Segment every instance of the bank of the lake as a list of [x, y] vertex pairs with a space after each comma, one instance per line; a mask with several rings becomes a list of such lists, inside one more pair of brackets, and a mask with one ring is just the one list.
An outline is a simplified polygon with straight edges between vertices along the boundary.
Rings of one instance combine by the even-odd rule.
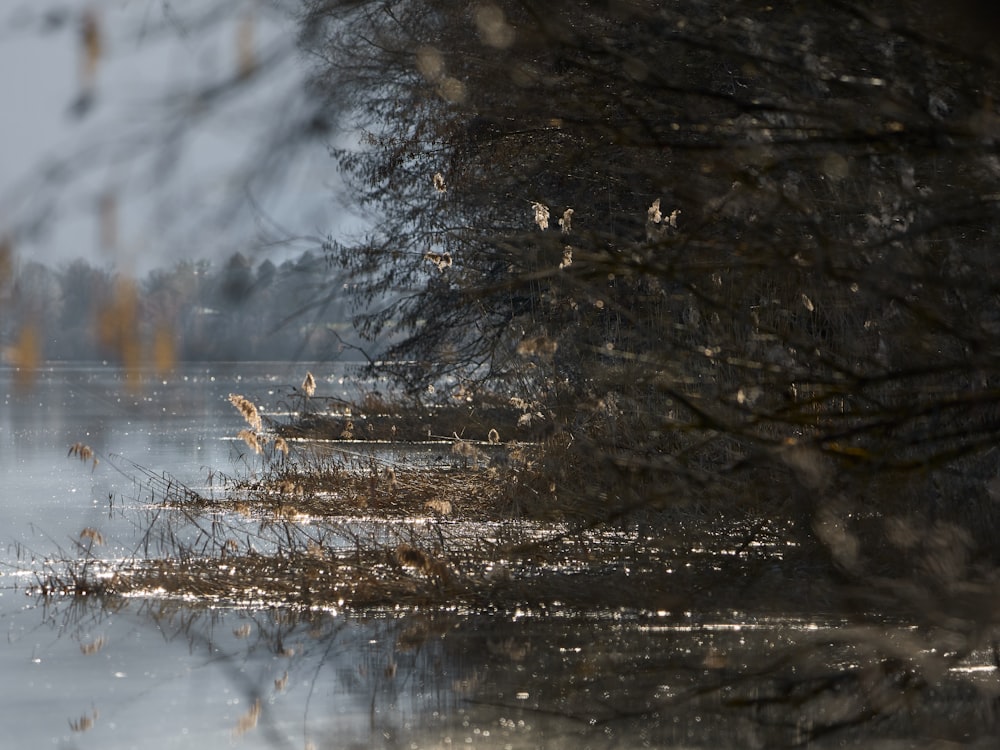
[[[902, 622], [856, 621], [822, 611], [767, 614], [723, 607], [743, 584], [734, 577], [723, 591], [725, 539], [714, 549], [689, 550], [686, 560], [649, 558], [645, 564], [663, 565], [663, 607], [630, 606], [626, 578], [610, 590], [563, 603], [551, 592], [532, 607], [503, 604], [340, 606], [330, 599], [314, 606], [259, 594], [236, 602], [209, 591], [146, 591], [144, 596], [29, 596], [28, 592], [63, 558], [134, 567], [151, 548], [147, 534], [154, 519], [187, 510], [163, 506], [157, 490], [184, 485], [205, 499], [218, 498], [219, 515], [199, 507], [199, 522], [225, 523], [232, 510], [221, 476], [247, 474], [260, 459], [236, 435], [242, 423], [228, 397], [236, 392], [280, 416], [308, 369], [325, 396], [348, 399], [358, 396], [356, 376], [348, 367], [321, 363], [190, 365], [167, 375], [147, 373], [137, 389], [111, 364], [50, 364], [35, 374], [29, 389], [19, 386], [10, 370], [0, 370], [0, 468], [5, 538], [0, 573], [0, 615], [6, 640], [0, 646], [0, 722], [12, 747], [207, 748], [236, 743], [242, 747], [614, 747], [766, 747], [808, 739], [815, 730], [817, 744], [983, 737], [994, 676], [990, 653], [945, 654], [935, 650], [939, 640]], [[696, 577], [673, 570], [677, 565], [716, 566], [718, 608], [707, 591], [696, 598], [667, 588], [685, 586]], [[581, 571], [580, 560], [598, 554], [567, 538], [558, 578], [569, 583]], [[99, 462], [66, 455], [78, 442], [89, 446]], [[593, 545], [614, 543], [614, 534], [640, 534], [634, 528], [591, 537]], [[410, 447], [405, 462], [420, 466], [419, 448]], [[423, 465], [434, 463], [441, 449], [429, 446]], [[613, 575], [629, 575], [628, 561], [618, 560]], [[237, 578], [247, 572], [229, 564], [225, 574]], [[306, 533], [323, 525], [303, 516]], [[422, 527], [436, 534], [432, 517]]]

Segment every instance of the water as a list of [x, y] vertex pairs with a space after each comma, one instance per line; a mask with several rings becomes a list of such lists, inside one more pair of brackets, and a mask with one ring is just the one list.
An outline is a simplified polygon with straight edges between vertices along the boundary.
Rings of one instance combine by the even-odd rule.
[[[903, 643], [917, 636], [905, 626], [872, 627], [843, 641], [843, 621], [753, 617], [741, 612], [652, 612], [626, 607], [589, 612], [556, 607], [541, 610], [481, 611], [384, 608], [358, 612], [236, 608], [148, 596], [106, 606], [95, 600], [39, 599], [25, 593], [50, 557], [71, 554], [83, 528], [98, 529], [105, 539], [99, 554], [108, 559], [128, 557], [136, 551], [143, 498], [137, 465], [175, 477], [205, 494], [213, 493], [212, 472], [238, 472], [246, 447], [232, 437], [244, 424], [226, 398], [235, 391], [260, 404], [278, 404], [310, 368], [324, 395], [352, 397], [352, 377], [342, 366], [261, 364], [190, 366], [163, 378], [149, 374], [139, 390], [131, 390], [113, 365], [46, 367], [27, 391], [16, 388], [10, 371], [0, 370], [0, 510], [4, 539], [0, 554], [0, 748], [384, 747], [388, 748], [675, 747], [760, 747], [803, 739], [805, 728], [862, 711], [850, 688], [822, 689], [793, 701], [758, 699], [780, 697], [777, 676], [847, 668], [861, 658], [858, 643]], [[925, 731], [949, 737], [984, 705], [971, 685], [996, 678], [981, 654], [964, 665], [968, 678], [952, 691], [918, 696], [929, 705], [921, 720], [880, 730], [887, 738], [918, 736]], [[866, 745], [873, 739], [863, 730], [837, 734], [833, 742]], [[97, 466], [66, 454], [79, 441], [94, 449]], [[946, 715], [947, 732], [926, 718]]]

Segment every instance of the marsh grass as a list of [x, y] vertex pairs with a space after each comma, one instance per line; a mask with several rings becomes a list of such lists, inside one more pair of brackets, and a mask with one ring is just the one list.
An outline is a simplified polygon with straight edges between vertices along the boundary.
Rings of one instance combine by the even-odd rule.
[[[523, 414], [537, 414], [540, 422], [550, 418], [539, 403], [495, 395], [474, 406], [390, 404], [373, 395], [330, 415], [311, 410], [285, 426], [274, 422], [249, 400], [236, 394], [229, 397], [247, 426], [233, 431], [259, 458], [238, 475], [214, 474], [211, 494], [202, 494], [166, 476], [118, 458], [117, 467], [137, 477], [144, 515], [133, 522], [143, 533], [132, 553], [116, 563], [101, 563], [93, 551], [104, 539], [96, 529], [85, 529], [80, 538], [82, 561], [70, 553], [40, 576], [36, 592], [55, 595], [151, 595], [252, 605], [332, 607], [398, 604], [489, 606], [563, 603], [583, 607], [636, 606], [673, 609], [700, 599], [707, 607], [724, 599], [736, 606], [775, 611], [833, 600], [831, 568], [822, 560], [804, 558], [795, 564], [814, 578], [808, 588], [788, 589], [793, 573], [775, 574], [773, 554], [785, 540], [762, 520], [711, 502], [684, 503], [668, 498], [671, 487], [659, 487], [667, 500], [652, 514], [647, 490], [637, 513], [623, 498], [580, 490], [593, 474], [567, 432], [557, 430], [530, 442], [500, 437], [524, 435]], [[328, 435], [345, 432], [344, 421], [377, 427], [355, 431], [372, 439], [331, 439]], [[696, 550], [713, 550], [707, 567], [681, 562]], [[414, 462], [407, 451], [427, 448], [437, 457], [432, 462]], [[729, 529], [729, 536], [718, 537], [719, 526]]]
[[[480, 428], [457, 420], [458, 410], [436, 429], [452, 428], [452, 437], [429, 442], [441, 463], [424, 466], [405, 457], [416, 441], [398, 440], [387, 442], [281, 438], [288, 450], [267, 452], [242, 475], [213, 475], [210, 495], [202, 494], [168, 476], [112, 456], [113, 466], [136, 478], [143, 510], [133, 522], [142, 533], [133, 551], [110, 563], [95, 554], [105, 538], [95, 527], [82, 530], [74, 551], [62, 551], [39, 575], [35, 591], [41, 595], [110, 598], [139, 595], [255, 606], [263, 604], [311, 608], [404, 605], [487, 607], [571, 603], [579, 607], [635, 604], [638, 590], [648, 606], [676, 605], [680, 599], [658, 572], [677, 551], [663, 538], [642, 537], [633, 530], [608, 531], [575, 523], [545, 467], [544, 456], [554, 461], [566, 443], [558, 436], [538, 443], [500, 442], [498, 428], [483, 429], [481, 441], [459, 437]], [[247, 424], [262, 430], [233, 429], [238, 438], [271, 441], [278, 432], [255, 405], [239, 396], [230, 398]], [[396, 413], [396, 423], [423, 426], [415, 416]], [[507, 430], [523, 410], [508, 409]], [[352, 412], [359, 423], [368, 421], [359, 404]], [[494, 411], [487, 424], [505, 424]]]
[[[137, 476], [145, 515], [133, 522], [143, 533], [133, 552], [117, 563], [102, 562], [94, 551], [104, 540], [99, 529], [85, 528], [72, 551], [39, 575], [36, 592], [74, 596], [151, 594], [253, 605], [267, 602], [291, 606], [332, 607], [398, 604], [489, 606], [571, 602], [580, 607], [629, 606], [659, 608], [726, 606], [758, 612], [863, 612], [894, 608], [932, 620], [945, 619], [945, 606], [930, 608], [932, 593], [957, 583], [982, 595], [994, 590], [993, 568], [977, 558], [977, 542], [960, 524], [914, 515], [903, 503], [866, 513], [854, 502], [809, 504], [775, 497], [795, 477], [803, 485], [826, 486], [837, 468], [806, 448], [748, 455], [738, 440], [660, 446], [656, 483], [644, 478], [642, 466], [617, 463], [616, 454], [634, 455], [637, 419], [622, 427], [626, 396], [596, 405], [584, 430], [551, 429], [523, 441], [525, 413], [554, 424], [554, 411], [533, 400], [494, 395], [479, 403], [392, 403], [373, 393], [355, 404], [305, 411], [288, 423], [278, 424], [249, 400], [234, 394], [229, 398], [248, 427], [233, 430], [258, 456], [237, 475], [214, 474], [208, 495], [145, 468], [119, 460], [120, 470]], [[683, 457], [670, 481], [663, 481], [662, 461], [671, 454]], [[880, 496], [906, 495], [888, 479], [870, 488]], [[966, 609], [972, 595], [948, 600]], [[314, 394], [307, 399], [315, 407], [324, 398]], [[341, 438], [349, 424], [357, 437]]]
[[[914, 514], [900, 481], [888, 475], [869, 486], [873, 496], [898, 498], [873, 510], [848, 500], [816, 502], [776, 498], [776, 488], [803, 487], [827, 495], [842, 466], [808, 446], [787, 445], [753, 454], [738, 439], [663, 443], [654, 460], [678, 456], [674, 481], [653, 483], [643, 476], [642, 467], [615, 460], [640, 442], [624, 396], [595, 407], [585, 430], [550, 429], [530, 441], [511, 439], [524, 413], [552, 423], [552, 412], [539, 403], [499, 398], [481, 408], [390, 404], [375, 399], [328, 413], [314, 409], [287, 425], [277, 424], [259, 409], [233, 402], [257, 441], [286, 447], [258, 453], [239, 476], [215, 475], [208, 495], [149, 470], [124, 464], [138, 478], [144, 510], [135, 523], [142, 537], [130, 554], [111, 562], [100, 559], [101, 531], [88, 527], [40, 573], [34, 591], [49, 598], [98, 599], [112, 609], [124, 601], [183, 602], [188, 607], [280, 608], [292, 612], [450, 611], [477, 612], [699, 613], [724, 611], [744, 619], [791, 616], [840, 618], [851, 625], [834, 645], [813, 644], [780, 655], [754, 672], [733, 656], [709, 651], [684, 668], [703, 675], [677, 703], [714, 695], [730, 708], [773, 722], [787, 718], [789, 706], [800, 706], [817, 721], [789, 730], [801, 739], [863, 727], [872, 717], [900, 717], [941, 685], [982, 697], [960, 678], [944, 677], [948, 667], [989, 649], [1000, 616], [984, 603], [1000, 597], [1000, 581], [993, 566], [977, 557], [975, 536], [958, 522]], [[927, 643], [905, 643], [878, 635], [886, 617], [919, 625]], [[262, 715], [252, 708], [235, 720], [234, 738], [254, 727]], [[631, 716], [629, 704], [602, 707], [607, 721]], [[356, 434], [388, 434], [387, 439], [340, 438], [349, 420]], [[858, 657], [844, 667], [831, 662], [832, 648]], [[395, 658], [376, 666], [387, 681], [395, 678]], [[571, 714], [581, 706], [556, 702], [549, 708]], [[613, 670], [598, 667], [593, 679], [610, 679]], [[430, 451], [435, 460], [413, 460], [414, 451]], [[278, 640], [275, 653], [292, 653]], [[274, 691], [285, 689], [279, 672]]]

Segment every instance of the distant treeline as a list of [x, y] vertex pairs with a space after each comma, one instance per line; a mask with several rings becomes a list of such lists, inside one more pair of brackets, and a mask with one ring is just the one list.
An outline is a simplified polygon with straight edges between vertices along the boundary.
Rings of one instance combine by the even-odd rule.
[[107, 268], [96, 268], [83, 259], [55, 268], [23, 258], [15, 261], [0, 286], [0, 344], [6, 352], [32, 348], [40, 359], [117, 359], [164, 364], [178, 360], [211, 360], [328, 358], [353, 339], [353, 331], [337, 271], [323, 258], [307, 253], [278, 265], [266, 259], [255, 264], [238, 252], [220, 265], [204, 261], [180, 261], [170, 268], [154, 270], [142, 279], [129, 278]]

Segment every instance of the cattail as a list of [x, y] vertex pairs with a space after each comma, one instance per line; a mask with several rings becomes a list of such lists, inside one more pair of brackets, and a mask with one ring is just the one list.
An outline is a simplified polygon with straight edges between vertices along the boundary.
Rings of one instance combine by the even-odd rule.
[[228, 400], [234, 405], [244, 418], [250, 427], [256, 432], [262, 431], [262, 420], [256, 407], [252, 402], [240, 395], [236, 394], [230, 394]]
[[533, 202], [532, 207], [534, 214], [534, 220], [540, 229], [544, 231], [548, 228], [549, 222], [549, 217], [550, 213], [548, 207], [541, 203], [537, 202]]
[[233, 731], [233, 738], [239, 738], [250, 730], [256, 727], [261, 713], [261, 704], [258, 698], [251, 707], [248, 712], [240, 717]]
[[69, 724], [72, 732], [85, 732], [92, 728], [99, 717], [99, 712], [95, 709], [93, 709], [90, 714], [86, 714], [75, 720], [70, 720]]
[[563, 233], [568, 233], [571, 231], [572, 217], [574, 213], [574, 209], [568, 207], [564, 212], [558, 223]]
[[80, 533], [79, 538], [90, 540], [93, 545], [102, 545], [105, 543], [105, 539], [101, 533], [97, 530], [89, 527], [83, 529]]
[[104, 646], [106, 642], [105, 638], [102, 636], [89, 643], [80, 643], [80, 652], [85, 655], [93, 655], [99, 652]]
[[284, 438], [279, 436], [274, 441], [274, 448], [276, 452], [279, 452], [286, 456], [289, 454], [289, 446], [287, 442]]
[[660, 200], [658, 197], [651, 205], [647, 211], [647, 221], [657, 225], [662, 222], [662, 213], [660, 207]]
[[301, 387], [307, 397], [311, 397], [315, 394], [316, 384], [314, 377], [311, 372], [307, 371]]
[[77, 442], [70, 446], [67, 456], [77, 456], [82, 462], [92, 461], [92, 471], [98, 466], [99, 461], [94, 452], [89, 446], [81, 442]]
[[450, 268], [453, 264], [452, 256], [448, 253], [427, 252], [423, 257], [424, 259], [429, 261], [435, 265], [439, 271], [443, 272], [448, 268]]
[[237, 437], [243, 440], [255, 453], [260, 454], [262, 450], [256, 433], [250, 430], [244, 429], [237, 433]]
[[80, 458], [80, 460], [85, 461], [91, 460], [93, 456], [93, 452], [90, 447], [81, 442], [77, 442], [70, 446], [67, 456], [72, 456], [74, 455]]

